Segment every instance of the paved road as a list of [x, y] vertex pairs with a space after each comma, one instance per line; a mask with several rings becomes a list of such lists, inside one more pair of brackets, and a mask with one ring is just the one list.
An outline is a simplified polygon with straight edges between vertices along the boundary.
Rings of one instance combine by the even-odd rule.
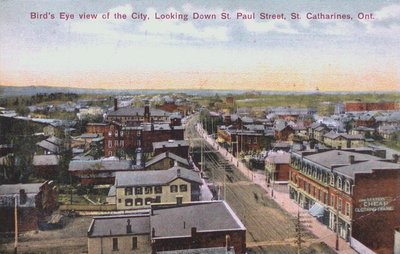
[[[274, 189], [274, 191], [269, 187], [267, 185], [265, 179], [265, 175], [260, 173], [254, 172], [247, 168], [243, 163], [239, 161], [231, 154], [215, 142], [205, 131], [200, 124], [196, 124], [196, 129], [201, 136], [205, 139], [207, 143], [217, 150], [226, 160], [230, 161], [249, 179], [264, 189], [270, 196], [273, 192], [273, 198], [278, 205], [289, 213], [293, 215], [297, 214], [299, 211], [309, 222], [310, 230], [314, 235], [318, 237], [317, 241], [323, 241], [334, 250], [336, 241], [336, 234], [309, 214], [307, 210], [305, 210], [300, 207], [290, 199], [286, 189]], [[357, 252], [352, 249], [347, 242], [340, 238], [339, 243], [339, 249], [338, 253], [345, 254], [356, 254]]]

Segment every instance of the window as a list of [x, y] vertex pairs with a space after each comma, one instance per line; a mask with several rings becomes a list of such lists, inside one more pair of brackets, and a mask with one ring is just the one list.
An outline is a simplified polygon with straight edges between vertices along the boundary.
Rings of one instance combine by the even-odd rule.
[[132, 188], [130, 187], [126, 187], [125, 190], [125, 195], [132, 195]]
[[132, 206], [133, 204], [133, 200], [131, 199], [126, 199], [125, 202], [125, 206]]
[[135, 206], [142, 206], [143, 204], [143, 199], [141, 198], [136, 198], [135, 201]]
[[124, 147], [124, 140], [121, 140], [120, 142], [120, 146], [123, 147]]
[[331, 173], [329, 177], [330, 179], [330, 185], [334, 186], [335, 181], [333, 173], [332, 175]]
[[115, 130], [115, 137], [118, 137], [118, 130]]
[[155, 186], [154, 190], [155, 188], [155, 193], [158, 194], [162, 193], [162, 186]]
[[180, 192], [187, 192], [187, 185], [180, 185]]
[[331, 197], [331, 201], [330, 204], [333, 208], [335, 205], [335, 197], [332, 193]]
[[137, 249], [137, 237], [132, 237], [132, 250]]
[[176, 197], [176, 202], [179, 206], [180, 205], [183, 203], [183, 197]]
[[345, 181], [345, 192], [350, 194], [350, 182], [349, 181]]
[[115, 251], [119, 250], [118, 249], [118, 238], [113, 238], [113, 246], [112, 250]]
[[323, 193], [320, 189], [319, 191], [319, 200], [322, 201], [323, 199]]
[[171, 185], [170, 187], [170, 191], [171, 193], [178, 192], [178, 186], [176, 185]]
[[342, 189], [342, 179], [339, 177], [338, 176], [337, 183], [337, 187], [338, 189]]
[[145, 200], [145, 204], [148, 205], [150, 205], [152, 203], [153, 199], [151, 198], [146, 198]]
[[112, 148], [112, 140], [109, 140], [108, 143], [108, 148]]
[[350, 208], [351, 210], [350, 204], [346, 202], [346, 216], [350, 216]]
[[143, 194], [143, 190], [142, 187], [136, 187], [135, 190], [135, 194], [138, 195]]
[[120, 199], [118, 199], [118, 203], [122, 203], [122, 200]]
[[112, 132], [110, 130], [108, 133], [109, 138], [110, 137], [112, 136]]
[[122, 136], [123, 138], [124, 133], [122, 130], [120, 133], [121, 138]]
[[108, 154], [110, 156], [112, 156], [112, 151], [109, 151]]
[[153, 199], [153, 203], [161, 203], [161, 196], [156, 196], [154, 200]]
[[145, 194], [152, 194], [152, 187], [151, 186], [149, 187], [145, 187]]
[[342, 199], [338, 198], [338, 210], [341, 211], [342, 209]]

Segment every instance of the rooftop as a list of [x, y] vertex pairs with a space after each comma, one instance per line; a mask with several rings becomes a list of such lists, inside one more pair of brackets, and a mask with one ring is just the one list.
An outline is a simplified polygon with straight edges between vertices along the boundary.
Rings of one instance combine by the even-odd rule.
[[[120, 107], [122, 108], [118, 108], [116, 111], [112, 111], [108, 112], [108, 116], [132, 116], [136, 115], [143, 116], [144, 114], [144, 108], [142, 107]], [[168, 118], [171, 114], [171, 113], [161, 110], [153, 108], [150, 108], [150, 115], [153, 116], [168, 116]]]
[[169, 152], [164, 152], [154, 157], [148, 161], [146, 162], [145, 167], [147, 167], [160, 161], [166, 158], [169, 158], [182, 164], [189, 166], [189, 164], [188, 160], [179, 156], [174, 154], [175, 153]]
[[[94, 217], [89, 228], [88, 233], [88, 237], [112, 236], [131, 235], [146, 234], [150, 234], [150, 220], [149, 215], [134, 215], [122, 215], [108, 216]], [[129, 234], [127, 231], [128, 219], [131, 226], [131, 231]]]
[[191, 237], [191, 228], [196, 228], [196, 232], [209, 231], [247, 230], [242, 223], [230, 207], [225, 201], [212, 201], [210, 202], [194, 202], [177, 206], [159, 206], [152, 206], [152, 214], [150, 220], [151, 228], [154, 228], [155, 235], [151, 239], [164, 238]]
[[202, 184], [201, 178], [197, 172], [180, 167], [176, 166], [166, 170], [158, 170], [140, 171], [118, 172], [117, 171], [115, 179], [116, 187], [133, 186], [140, 186], [161, 185], [165, 185], [174, 180], [180, 178], [190, 182], [195, 182], [199, 184]]
[[53, 166], [58, 165], [59, 161], [59, 157], [56, 155], [34, 155], [33, 160], [33, 165], [36, 166]]
[[189, 142], [186, 140], [168, 140], [170, 141], [154, 142], [153, 143], [153, 149], [159, 149], [165, 147], [174, 147], [185, 146], [189, 146]]
[[354, 161], [356, 162], [371, 161], [375, 161], [382, 160], [382, 158], [366, 154], [356, 153], [358, 152], [352, 152], [340, 150], [331, 150], [326, 152], [318, 153], [306, 156], [304, 158], [315, 163], [319, 164], [328, 168], [330, 168], [333, 166], [344, 165], [342, 166], [349, 165], [350, 163], [349, 159], [350, 157], [348, 156], [354, 156]]
[[365, 162], [357, 163], [346, 166], [336, 168], [334, 171], [343, 175], [354, 179], [355, 175], [355, 174], [362, 173], [371, 173], [375, 170], [400, 170], [400, 164], [382, 161], [367, 161]]

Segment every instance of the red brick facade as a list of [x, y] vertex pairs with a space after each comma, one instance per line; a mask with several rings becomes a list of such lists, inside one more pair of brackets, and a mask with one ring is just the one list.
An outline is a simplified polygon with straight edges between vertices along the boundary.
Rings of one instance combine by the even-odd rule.
[[[394, 232], [395, 228], [400, 226], [400, 170], [380, 170], [369, 174], [357, 174], [355, 180], [357, 186], [354, 190], [353, 201], [354, 199], [353, 220], [353, 237], [354, 237], [376, 252], [382, 254], [388, 254], [393, 253], [394, 237]], [[386, 211], [363, 211], [365, 208], [365, 202], [370, 202], [366, 205], [373, 208], [380, 207], [385, 207]]]
[[[181, 237], [173, 239], [173, 238], [153, 240], [152, 247], [152, 253], [157, 253], [157, 251], [169, 250], [190, 249], [202, 248], [225, 247], [228, 242], [228, 245], [234, 247], [235, 253], [240, 254], [246, 253], [246, 231], [225, 231], [203, 232], [197, 232], [193, 227], [192, 232], [192, 236], [183, 238]], [[227, 236], [229, 240], [227, 241]]]
[[396, 103], [394, 102], [383, 102], [375, 103], [357, 102], [346, 102], [345, 105], [345, 110], [346, 112], [363, 111], [368, 111], [387, 110], [396, 110]]

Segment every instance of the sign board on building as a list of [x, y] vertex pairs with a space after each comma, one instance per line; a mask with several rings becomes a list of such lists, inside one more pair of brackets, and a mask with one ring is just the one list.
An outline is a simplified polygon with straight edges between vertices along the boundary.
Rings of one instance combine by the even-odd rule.
[[386, 211], [393, 211], [395, 207], [388, 205], [392, 202], [393, 198], [391, 197], [372, 197], [374, 198], [369, 198], [359, 199], [359, 203], [358, 201], [360, 207], [356, 208], [355, 207], [355, 212], [365, 212]]

